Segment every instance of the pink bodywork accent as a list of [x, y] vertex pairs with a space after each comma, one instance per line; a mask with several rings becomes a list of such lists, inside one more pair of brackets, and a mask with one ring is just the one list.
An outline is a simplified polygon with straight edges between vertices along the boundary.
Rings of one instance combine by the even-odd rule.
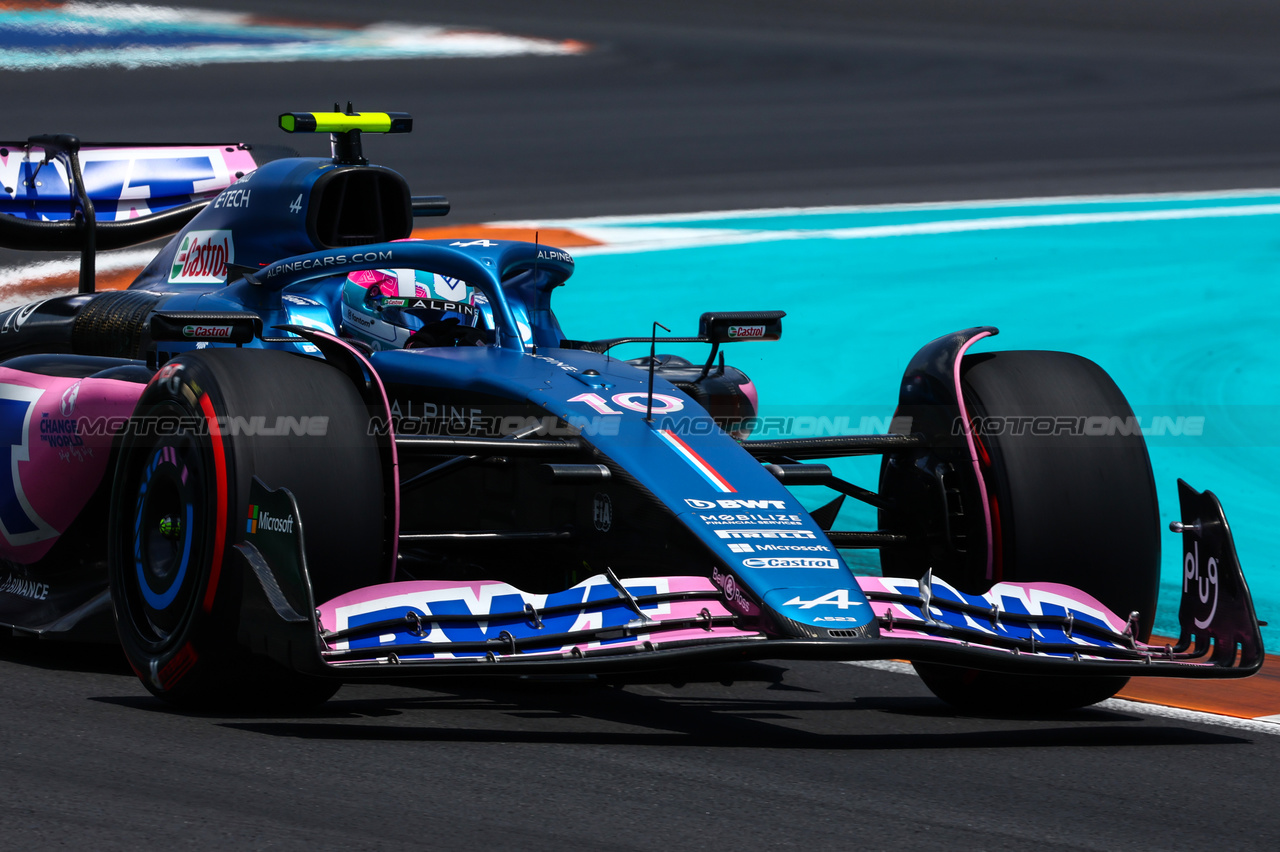
[[[234, 180], [237, 171], [247, 174], [255, 170], [257, 166], [250, 152], [236, 146], [223, 146], [223, 158], [229, 172]], [[234, 150], [226, 151], [228, 147]]]
[[738, 387], [745, 396], [746, 396], [752, 407], [754, 412], [758, 414], [759, 410], [758, 397], [758, 392], [753, 382], [749, 380]]
[[0, 367], [0, 398], [16, 404], [27, 403], [24, 444], [0, 448], [10, 467], [0, 475], [12, 477], [17, 506], [5, 507], [12, 513], [24, 514], [34, 531], [0, 532], [0, 557], [22, 564], [34, 563], [43, 557], [88, 503], [105, 476], [115, 434], [127, 423], [145, 386], [138, 383], [108, 379], [51, 377]]
[[972, 345], [983, 338], [991, 336], [991, 332], [984, 331], [977, 334], [962, 345], [956, 355], [954, 366], [954, 381], [957, 401], [964, 428], [965, 437], [980, 493], [986, 529], [986, 579], [993, 580], [993, 565], [994, 545], [993, 528], [989, 500], [984, 478], [981, 471], [978, 454], [961, 388], [961, 367], [963, 356]]
[[[162, 149], [147, 146], [129, 147], [99, 147], [89, 146], [81, 149], [80, 156], [82, 163], [106, 161], [127, 163], [137, 157], [149, 159], [159, 150], [163, 151], [164, 159], [176, 159], [186, 157], [208, 157], [214, 160], [220, 158], [226, 170], [225, 175], [200, 181], [192, 198], [208, 197], [229, 187], [238, 180], [237, 171], [242, 176], [255, 171], [257, 167], [251, 152], [234, 145], [166, 146]], [[153, 212], [149, 206], [150, 196], [137, 197], [132, 195], [137, 189], [123, 189], [123, 196], [118, 199], [98, 198], [99, 215], [102, 220], [138, 218]]]
[[[549, 595], [529, 593], [500, 581], [406, 581], [378, 585], [355, 590], [318, 606], [321, 629], [328, 631], [344, 629], [350, 616], [400, 607], [431, 613], [431, 602], [465, 600], [480, 624], [495, 597], [517, 595], [536, 609], [544, 608]], [[675, 576], [652, 578], [628, 578], [623, 584], [629, 587], [655, 587], [661, 592], [708, 592], [713, 596], [696, 600], [668, 602], [644, 608], [646, 615], [655, 622], [697, 618], [704, 609], [714, 617], [732, 616], [719, 597], [719, 590], [704, 576]], [[624, 642], [611, 642], [609, 647], [625, 647], [643, 644], [648, 641], [664, 645], [685, 641], [729, 637], [752, 637], [760, 634], [726, 626], [717, 626], [710, 629], [696, 628], [637, 635]], [[524, 652], [516, 655], [522, 659], [545, 655], [562, 656], [570, 647], [585, 651], [600, 644], [584, 642], [546, 651]], [[583, 589], [583, 601], [598, 587], [612, 588], [605, 576], [598, 575], [573, 586]], [[330, 642], [330, 649], [343, 649], [346, 642]], [[431, 643], [424, 641], [422, 654], [431, 654]], [[448, 660], [450, 656], [440, 655], [439, 659]]]
[[[979, 597], [994, 605], [1000, 605], [1005, 597], [1017, 599], [1029, 614], [1044, 614], [1046, 605], [1061, 607], [1077, 616], [1088, 616], [1101, 622], [1117, 634], [1126, 635], [1128, 623], [1091, 595], [1068, 585], [1048, 582], [1030, 583], [1001, 582]], [[972, 633], [960, 638], [945, 636], [915, 629], [922, 621], [909, 604], [871, 600], [872, 611], [879, 621], [880, 637], [887, 639], [906, 639], [955, 644], [1013, 653], [1007, 648], [996, 645], [986, 645]], [[915, 580], [859, 576], [856, 580], [864, 593], [915, 594], [920, 584]], [[1170, 646], [1126, 641], [1123, 646], [1111, 642], [1111, 647], [1131, 647], [1160, 661], [1174, 661], [1175, 657]], [[1089, 647], [1107, 647], [1074, 635], [1071, 640], [1077, 647], [1080, 658], [1098, 662], [1132, 662], [1089, 654]], [[980, 615], [965, 615], [970, 630], [999, 635], [987, 619]], [[1213, 667], [1212, 660], [1179, 653], [1175, 660], [1179, 666]], [[966, 598], [944, 581], [933, 578], [933, 588], [945, 588], [962, 600]], [[935, 616], [940, 613], [943, 604], [937, 602], [929, 608]]]
[[[1128, 623], [1091, 595], [1068, 585], [1048, 582], [1032, 583], [1000, 582], [980, 597], [992, 604], [999, 605], [1004, 597], [1016, 598], [1030, 614], [1044, 613], [1046, 604], [1063, 607], [1077, 616], [1085, 615], [1096, 619], [1118, 634], [1126, 634]], [[883, 638], [903, 638], [955, 644], [965, 642], [974, 647], [980, 646], [992, 650], [1009, 650], [993, 645], [984, 645], [971, 634], [962, 639], [944, 636], [915, 629], [921, 622], [920, 616], [912, 612], [910, 605], [885, 601], [871, 600], [872, 611], [880, 621], [880, 633]], [[865, 593], [914, 594], [919, 587], [917, 580], [859, 576], [856, 581]], [[1106, 662], [1111, 659], [1088, 654], [1089, 647], [1094, 644], [1081, 638], [1074, 638], [1082, 658]], [[969, 628], [997, 635], [982, 616], [968, 615]], [[1167, 646], [1133, 642], [1134, 649], [1162, 655], [1168, 654]], [[965, 598], [945, 581], [935, 578], [931, 581], [935, 588], [945, 588], [961, 599]], [[1178, 659], [1180, 665], [1211, 665], [1188, 659]], [[930, 610], [941, 610], [943, 604], [932, 605]], [[889, 627], [884, 621], [891, 616], [893, 626]]]
[[[980, 596], [990, 603], [998, 603], [1002, 597], [1012, 597], [1021, 601], [1032, 614], [1043, 612], [1041, 604], [1046, 602], [1056, 604], [1099, 619], [1115, 632], [1123, 632], [1128, 624], [1094, 597], [1079, 589], [1063, 584], [1048, 582], [1002, 582], [996, 584], [987, 592]], [[860, 588], [865, 592], [900, 593], [904, 585], [918, 589], [919, 581], [906, 579], [859, 576], [857, 580]], [[873, 601], [872, 606], [877, 615], [884, 615], [890, 607], [895, 607], [895, 619], [901, 618], [905, 621], [919, 620], [901, 605]], [[962, 599], [962, 595], [949, 584], [935, 577], [931, 581], [933, 586], [943, 588]]]

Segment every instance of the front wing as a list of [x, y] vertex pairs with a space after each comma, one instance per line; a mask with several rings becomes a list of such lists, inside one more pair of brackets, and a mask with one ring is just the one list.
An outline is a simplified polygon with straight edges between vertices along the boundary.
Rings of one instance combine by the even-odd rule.
[[[369, 586], [317, 605], [310, 596], [301, 541], [265, 553], [249, 541], [236, 546], [253, 581], [246, 582], [240, 641], [300, 671], [345, 678], [471, 674], [608, 673], [702, 663], [773, 659], [871, 660], [904, 659], [1010, 673], [1073, 676], [1243, 677], [1258, 671], [1265, 657], [1257, 619], [1221, 507], [1210, 492], [1199, 494], [1180, 481], [1183, 514], [1184, 574], [1180, 638], [1174, 645], [1143, 642], [1135, 635], [1138, 613], [1121, 618], [1091, 596], [1073, 587], [1050, 583], [998, 583], [983, 595], [966, 594], [927, 574], [919, 580], [867, 577], [857, 579], [875, 615], [875, 630], [834, 631], [825, 639], [780, 638], [726, 607], [725, 593], [704, 576], [658, 576], [620, 580], [607, 571], [560, 592], [537, 595], [498, 581], [408, 581]], [[274, 503], [277, 514], [298, 513], [287, 489], [271, 491], [255, 481], [255, 503]]]

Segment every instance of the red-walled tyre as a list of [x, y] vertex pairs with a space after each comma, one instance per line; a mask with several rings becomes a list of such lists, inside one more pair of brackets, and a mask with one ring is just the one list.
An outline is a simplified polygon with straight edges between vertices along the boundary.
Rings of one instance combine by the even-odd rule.
[[[165, 365], [143, 392], [122, 445], [113, 485], [109, 551], [110, 582], [119, 638], [130, 663], [148, 690], [167, 702], [190, 708], [284, 709], [305, 707], [327, 699], [338, 689], [339, 681], [302, 675], [243, 650], [237, 643], [243, 575], [232, 546], [243, 538], [252, 478], [256, 475], [272, 488], [287, 487], [295, 495], [305, 530], [306, 555], [317, 602], [386, 579], [389, 565], [384, 534], [384, 481], [375, 437], [370, 436], [368, 410], [345, 375], [321, 361], [274, 351], [218, 349], [186, 354]], [[250, 428], [214, 428], [219, 419], [238, 418]]]
[[[1015, 351], [966, 356], [961, 364], [962, 388], [969, 415], [988, 425], [978, 435], [980, 464], [994, 517], [996, 578], [1016, 582], [1059, 582], [1090, 593], [1122, 618], [1140, 612], [1141, 639], [1147, 639], [1153, 621], [1159, 585], [1159, 518], [1155, 486], [1143, 435], [1133, 428], [1108, 428], [1131, 423], [1132, 409], [1111, 378], [1093, 362], [1067, 352]], [[1081, 707], [1109, 698], [1125, 685], [1127, 678], [1018, 676], [920, 662], [914, 666], [934, 695], [961, 709], [978, 712], [1035, 713]], [[1012, 424], [1025, 417], [1086, 420], [1090, 427], [1040, 435]]]

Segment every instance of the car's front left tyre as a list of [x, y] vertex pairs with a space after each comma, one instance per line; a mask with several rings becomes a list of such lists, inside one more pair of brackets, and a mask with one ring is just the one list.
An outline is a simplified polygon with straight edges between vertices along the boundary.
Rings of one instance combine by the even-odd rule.
[[295, 496], [306, 531], [306, 550], [317, 602], [387, 578], [388, 562], [384, 540], [384, 479], [375, 438], [368, 433], [368, 412], [353, 385], [343, 374], [321, 361], [263, 350], [207, 350], [178, 357], [160, 370], [142, 395], [122, 442], [113, 487], [109, 550], [110, 581], [119, 637], [131, 665], [150, 692], [171, 704], [194, 708], [283, 709], [304, 707], [325, 700], [337, 690], [339, 681], [304, 675], [246, 651], [237, 642], [244, 575], [233, 548], [243, 537], [253, 476], [272, 488], [287, 486]]

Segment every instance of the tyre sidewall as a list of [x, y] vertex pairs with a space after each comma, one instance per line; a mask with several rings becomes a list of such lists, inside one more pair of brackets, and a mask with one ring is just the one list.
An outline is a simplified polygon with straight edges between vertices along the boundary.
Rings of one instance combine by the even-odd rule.
[[[109, 547], [110, 577], [120, 639], [130, 663], [149, 690], [174, 704], [199, 707], [221, 704], [285, 704], [291, 696], [326, 695], [326, 688], [267, 659], [252, 656], [237, 642], [244, 575], [232, 547], [244, 538], [250, 507], [250, 485], [256, 475], [270, 488], [288, 487], [298, 503], [316, 601], [389, 579], [388, 546], [384, 540], [386, 483], [376, 442], [369, 429], [369, 413], [349, 379], [323, 361], [276, 351], [219, 349], [187, 354], [165, 365], [151, 381], [139, 400], [129, 433], [123, 439], [114, 482]], [[188, 602], [174, 630], [160, 642], [149, 628], [141, 588], [145, 573], [135, 565], [138, 495], [145, 472], [176, 441], [187, 442], [200, 464], [202, 540], [183, 579], [189, 588], [178, 596]], [[157, 420], [176, 419], [186, 426], [173, 437]], [[293, 428], [274, 429], [277, 420]]]

